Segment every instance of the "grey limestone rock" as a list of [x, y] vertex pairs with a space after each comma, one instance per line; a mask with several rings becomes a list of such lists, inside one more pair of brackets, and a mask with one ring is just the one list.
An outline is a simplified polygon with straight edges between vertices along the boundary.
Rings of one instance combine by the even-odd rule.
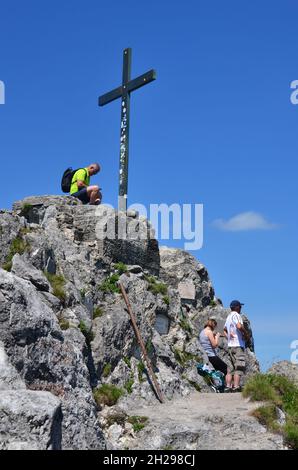
[[[119, 278], [126, 291], [154, 371], [167, 402], [171, 402], [183, 397], [187, 401], [192, 391], [212, 392], [197, 372], [196, 363], [207, 360], [197, 338], [206, 319], [213, 314], [222, 325], [228, 313], [215, 298], [213, 287], [206, 268], [190, 254], [185, 251], [158, 246], [150, 222], [135, 213], [120, 213], [107, 206], [84, 206], [75, 198], [68, 196], [36, 196], [15, 203], [12, 211], [0, 211], [0, 267], [13, 253], [11, 273], [0, 268], [0, 358], [0, 393], [4, 393], [4, 406], [8, 407], [5, 393], [11, 397], [9, 416], [20, 414], [21, 427], [19, 434], [13, 424], [10, 437], [5, 421], [0, 433], [3, 438], [2, 448], [37, 448], [87, 449], [126, 448], [125, 441], [134, 435], [128, 422], [120, 430], [118, 422], [103, 434], [100, 414], [105, 412], [105, 408], [96, 405], [92, 389], [107, 384], [122, 388], [124, 393], [117, 405], [125, 412], [133, 407], [158, 403], [145, 360], [141, 353], [124, 301], [116, 286]], [[37, 399], [33, 419], [36, 424], [32, 439], [25, 438], [28, 427], [21, 412], [14, 400], [21, 400], [29, 414], [34, 392]], [[247, 349], [248, 373], [259, 371], [256, 356]], [[152, 431], [150, 446], [168, 445], [170, 440]], [[181, 282], [194, 294], [191, 301], [185, 303], [181, 293]], [[181, 444], [184, 431], [178, 422], [173, 439]], [[51, 421], [57, 431], [54, 438], [48, 431]], [[223, 341], [221, 348], [223, 357], [227, 347]], [[196, 427], [190, 434], [197, 437], [199, 431]], [[38, 444], [37, 435], [44, 436]]]
[[207, 271], [205, 267], [189, 253], [185, 251], [177, 249], [165, 247], [160, 247], [160, 267], [161, 265], [160, 275], [161, 279], [173, 288], [178, 289], [179, 282], [188, 282], [194, 285], [195, 289], [195, 307], [201, 309], [209, 305], [214, 296], [214, 291]]
[[62, 428], [61, 430], [62, 418], [60, 400], [49, 392], [45, 392], [24, 390], [19, 391], [13, 390], [0, 391], [0, 450], [61, 450]]
[[29, 389], [36, 390], [49, 391], [60, 399], [63, 413], [62, 432], [62, 447], [66, 449], [86, 448], [100, 449], [104, 447], [104, 441], [97, 419], [95, 403], [93, 399], [87, 362], [88, 354], [84, 337], [79, 330], [71, 328], [63, 332], [60, 328], [56, 315], [47, 304], [43, 302], [36, 289], [31, 283], [16, 276], [0, 269], [0, 290], [5, 300], [1, 301], [0, 322], [0, 337], [10, 363], [16, 370]]
[[298, 386], [298, 364], [295, 364], [289, 361], [280, 361], [275, 363], [268, 369], [267, 373], [275, 374], [284, 376], [288, 378], [289, 380], [293, 382]]
[[30, 266], [29, 262], [26, 263], [19, 254], [14, 254], [11, 272], [21, 278], [30, 281], [38, 290], [48, 292], [50, 291], [51, 287], [47, 279], [43, 273], [39, 270], [37, 270], [34, 266]]

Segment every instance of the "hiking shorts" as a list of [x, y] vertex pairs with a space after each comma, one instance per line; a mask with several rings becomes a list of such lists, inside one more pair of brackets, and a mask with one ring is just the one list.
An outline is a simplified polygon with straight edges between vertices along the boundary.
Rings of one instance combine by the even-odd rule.
[[230, 365], [229, 369], [231, 374], [236, 374], [240, 376], [244, 374], [246, 364], [245, 363], [245, 356], [244, 349], [240, 347], [232, 347], [228, 348], [230, 359]]
[[77, 192], [71, 194], [71, 196], [75, 197], [82, 201], [84, 205], [85, 204], [88, 204], [90, 200], [90, 199], [87, 192], [87, 188], [83, 188]]

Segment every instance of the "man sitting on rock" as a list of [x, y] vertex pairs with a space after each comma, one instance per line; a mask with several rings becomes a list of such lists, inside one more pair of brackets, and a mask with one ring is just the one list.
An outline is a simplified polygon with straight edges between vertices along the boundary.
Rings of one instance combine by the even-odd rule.
[[[236, 392], [241, 391], [240, 383], [240, 379], [244, 372], [245, 368], [245, 337], [246, 333], [240, 313], [243, 304], [236, 300], [235, 300], [230, 303], [231, 312], [228, 316], [225, 323], [224, 330], [225, 335], [228, 341], [228, 349], [230, 360], [229, 368], [231, 372], [227, 374], [226, 379], [227, 387], [225, 391], [231, 391]], [[234, 379], [234, 388], [232, 388], [232, 379]]]
[[102, 196], [100, 192], [100, 188], [96, 185], [90, 185], [90, 177], [97, 174], [100, 170], [100, 167], [98, 163], [93, 163], [87, 167], [77, 170], [73, 175], [71, 184], [70, 195], [78, 198], [85, 204], [97, 205], [101, 203]]

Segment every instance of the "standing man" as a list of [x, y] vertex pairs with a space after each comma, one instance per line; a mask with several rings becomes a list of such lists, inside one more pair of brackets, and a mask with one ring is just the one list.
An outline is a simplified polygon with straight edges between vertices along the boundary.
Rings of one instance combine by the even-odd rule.
[[[231, 371], [227, 374], [226, 379], [227, 387], [226, 391], [232, 391], [236, 392], [241, 391], [240, 383], [240, 379], [245, 369], [245, 329], [243, 325], [243, 321], [240, 314], [242, 306], [244, 305], [237, 300], [233, 300], [230, 305], [231, 311], [226, 320], [224, 328], [224, 333], [228, 341], [228, 348], [231, 364]], [[234, 379], [234, 388], [232, 388], [232, 379]]]
[[70, 195], [78, 198], [85, 204], [97, 205], [101, 203], [102, 196], [100, 192], [100, 188], [96, 185], [90, 185], [90, 177], [99, 173], [100, 169], [100, 165], [97, 163], [93, 163], [87, 167], [77, 170], [74, 174], [72, 178], [71, 184]]

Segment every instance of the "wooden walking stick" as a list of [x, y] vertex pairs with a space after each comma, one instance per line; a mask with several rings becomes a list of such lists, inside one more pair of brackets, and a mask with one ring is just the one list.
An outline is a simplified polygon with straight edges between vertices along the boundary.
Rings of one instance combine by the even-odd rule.
[[134, 330], [136, 336], [141, 349], [148, 368], [149, 374], [151, 379], [154, 384], [156, 393], [161, 403], [164, 403], [164, 398], [158, 383], [149, 358], [139, 329], [137, 325], [136, 320], [131, 307], [127, 294], [122, 284], [119, 282], [119, 286], [127, 307]]

